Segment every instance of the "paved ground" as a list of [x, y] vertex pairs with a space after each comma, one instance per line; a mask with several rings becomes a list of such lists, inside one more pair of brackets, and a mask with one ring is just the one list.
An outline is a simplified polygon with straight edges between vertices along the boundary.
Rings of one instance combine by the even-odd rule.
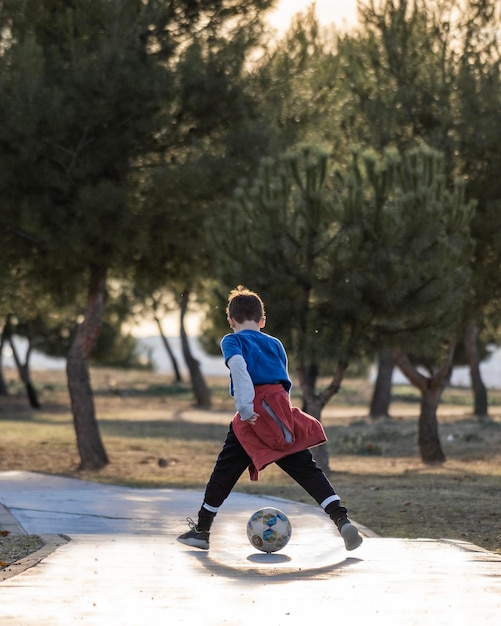
[[[67, 626], [74, 623], [102, 626], [143, 626], [197, 624], [205, 626], [271, 624], [275, 626], [304, 626], [313, 620], [337, 623], [394, 626], [495, 626], [501, 622], [501, 556], [459, 541], [382, 539], [363, 529], [366, 537], [361, 548], [348, 554], [326, 515], [313, 506], [255, 496], [232, 494], [219, 515], [212, 533], [210, 553], [180, 545], [175, 537], [186, 529], [185, 516], [195, 516], [202, 493], [167, 489], [145, 490], [102, 485], [66, 478], [22, 472], [1, 472], [0, 477], [0, 529], [43, 535], [48, 546], [18, 565], [0, 571], [0, 618], [2, 626]], [[285, 511], [293, 523], [293, 537], [284, 550], [270, 555], [256, 552], [247, 539], [244, 526], [253, 510], [273, 504]]]

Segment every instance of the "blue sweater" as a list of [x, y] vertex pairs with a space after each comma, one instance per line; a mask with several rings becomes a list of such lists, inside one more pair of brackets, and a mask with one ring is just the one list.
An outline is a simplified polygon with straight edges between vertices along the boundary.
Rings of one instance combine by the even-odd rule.
[[[254, 385], [269, 384], [281, 384], [288, 393], [292, 385], [288, 373], [286, 352], [281, 342], [276, 338], [259, 331], [249, 330], [244, 330], [239, 332], [225, 335], [221, 342], [221, 348], [226, 365], [231, 356], [241, 355], [246, 362], [248, 372]], [[234, 395], [233, 384], [230, 376], [230, 394]]]

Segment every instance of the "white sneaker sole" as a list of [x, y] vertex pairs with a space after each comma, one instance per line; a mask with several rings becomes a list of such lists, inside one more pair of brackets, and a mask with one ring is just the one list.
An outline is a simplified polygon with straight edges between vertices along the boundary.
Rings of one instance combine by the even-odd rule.
[[355, 550], [357, 548], [362, 544], [363, 540], [359, 533], [357, 528], [351, 523], [346, 523], [341, 529], [341, 535], [345, 543], [346, 550], [349, 551]]

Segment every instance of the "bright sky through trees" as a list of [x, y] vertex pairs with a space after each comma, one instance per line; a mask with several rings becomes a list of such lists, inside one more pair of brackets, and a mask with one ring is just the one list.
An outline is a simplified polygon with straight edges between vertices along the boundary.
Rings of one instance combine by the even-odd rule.
[[314, 3], [313, 0], [279, 0], [276, 10], [270, 11], [269, 18], [270, 24], [280, 32], [284, 32], [290, 24], [292, 17], [299, 12], [305, 12], [310, 5], [315, 3], [317, 16], [320, 22], [324, 25], [335, 23], [337, 27], [349, 26], [356, 23], [357, 15], [357, 0], [316, 0]]

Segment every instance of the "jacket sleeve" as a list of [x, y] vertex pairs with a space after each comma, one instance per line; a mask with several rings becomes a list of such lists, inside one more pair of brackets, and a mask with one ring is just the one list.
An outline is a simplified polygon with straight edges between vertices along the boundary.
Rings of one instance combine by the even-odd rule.
[[244, 359], [241, 355], [235, 355], [229, 358], [227, 364], [230, 370], [233, 385], [235, 405], [236, 409], [240, 415], [241, 421], [246, 421], [255, 414], [254, 407], [254, 402], [255, 392], [252, 380], [248, 372], [246, 363]]

